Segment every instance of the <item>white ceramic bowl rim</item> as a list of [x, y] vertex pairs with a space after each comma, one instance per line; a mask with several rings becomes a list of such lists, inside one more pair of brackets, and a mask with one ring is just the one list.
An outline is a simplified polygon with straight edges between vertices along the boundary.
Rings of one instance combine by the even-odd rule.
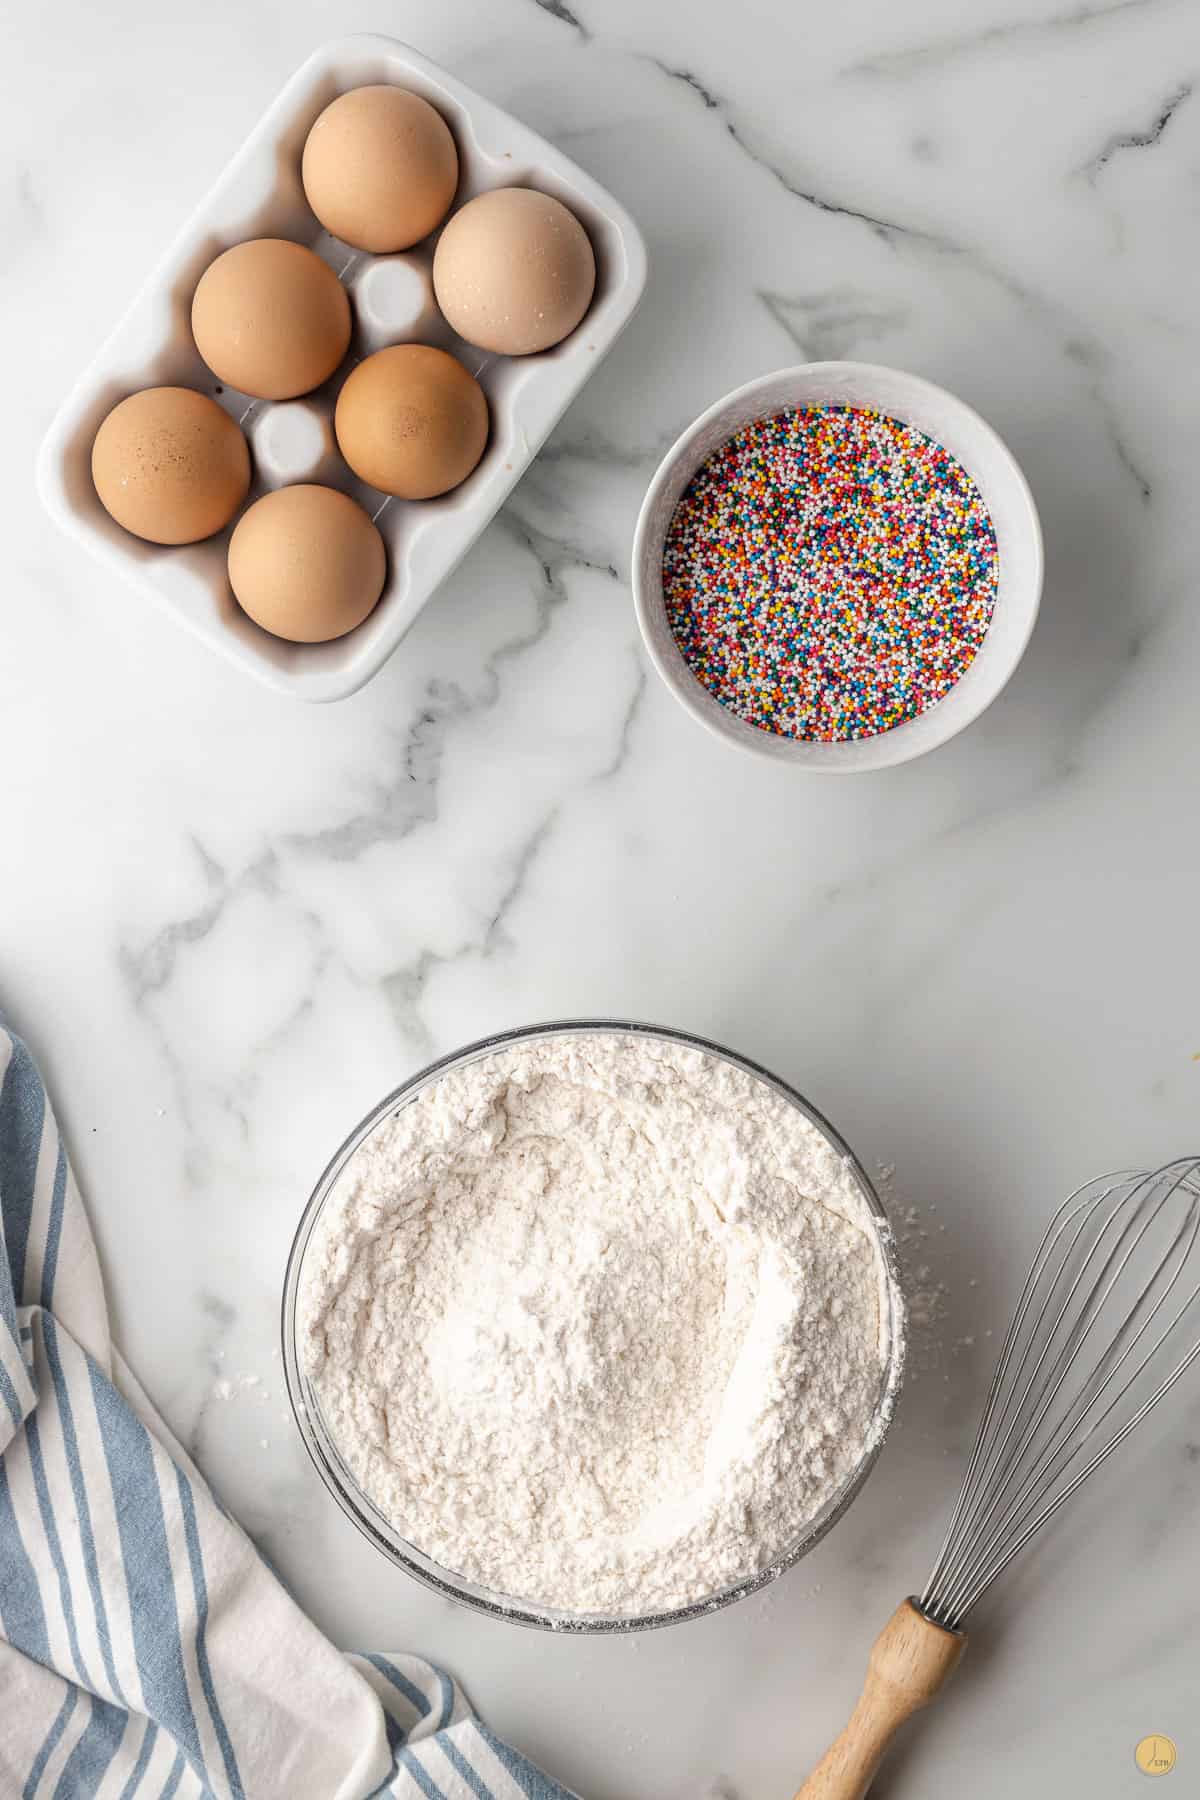
[[[1035, 502], [1018, 463], [993, 428], [965, 403], [929, 381], [888, 366], [829, 360], [798, 365], [755, 378], [715, 402], [684, 431], [664, 457], [650, 483], [637, 522], [633, 554], [633, 598], [642, 635], [658, 673], [688, 712], [721, 738], [760, 755], [818, 772], [849, 773], [878, 769], [907, 761], [945, 742], [978, 717], [1003, 689], [1025, 650], [1037, 616], [1043, 577], [1043, 542]], [[925, 713], [874, 737], [834, 743], [796, 741], [753, 727], [722, 705], [689, 670], [666, 619], [661, 580], [663, 543], [676, 505], [696, 470], [718, 446], [753, 420], [796, 406], [871, 407], [919, 428], [953, 454], [973, 477], [991, 514], [999, 546], [999, 579], [993, 618], [976, 657], [949, 693]]]
[[[758, 1064], [705, 1038], [632, 1020], [586, 1019], [556, 1021], [507, 1031], [470, 1044], [431, 1063], [389, 1094], [356, 1126], [325, 1168], [302, 1214], [288, 1258], [282, 1301], [282, 1359], [289, 1397], [304, 1444], [325, 1485], [354, 1524], [385, 1556], [439, 1594], [509, 1623], [578, 1634], [617, 1633], [654, 1628], [705, 1615], [761, 1589], [815, 1547], [849, 1507], [874, 1467], [895, 1409], [905, 1364], [905, 1319], [893, 1231], [884, 1205], [860, 1162], [834, 1127], [799, 1093]], [[325, 1426], [317, 1398], [299, 1359], [297, 1309], [303, 1261], [315, 1224], [345, 1165], [378, 1125], [450, 1069], [516, 1045], [549, 1036], [612, 1033], [648, 1036], [706, 1052], [767, 1083], [824, 1134], [852, 1172], [872, 1222], [889, 1301], [888, 1348], [874, 1421], [858, 1465], [795, 1541], [770, 1566], [702, 1600], [667, 1612], [632, 1615], [587, 1614], [542, 1608], [499, 1595], [438, 1564], [402, 1536], [362, 1491]]]

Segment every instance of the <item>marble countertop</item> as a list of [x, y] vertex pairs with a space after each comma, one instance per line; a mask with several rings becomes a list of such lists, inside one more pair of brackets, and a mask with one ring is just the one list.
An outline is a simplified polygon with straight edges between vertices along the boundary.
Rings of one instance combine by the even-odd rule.
[[[490, 1720], [591, 1800], [785, 1797], [845, 1716], [875, 1629], [926, 1573], [961, 1471], [999, 1335], [1044, 1218], [1074, 1184], [1104, 1168], [1196, 1150], [1200, 1130], [1200, 968], [1196, 948], [1200, 508], [1200, 32], [1192, 0], [918, 0], [833, 7], [654, 0], [374, 0], [176, 7], [64, 4], [8, 10], [2, 26], [5, 412], [0, 444], [8, 560], [0, 659], [0, 996], [44, 1063], [101, 1241], [120, 1341], [169, 1421], [316, 1618], [345, 1646], [412, 1648], [453, 1666]], [[326, 1497], [287, 1416], [275, 1347], [282, 1266], [301, 1204], [332, 1147], [383, 1092], [433, 1055], [497, 1028], [570, 1013], [638, 1016], [715, 1036], [779, 1071], [837, 1121], [905, 1218], [911, 1276], [926, 1298], [900, 1421], [863, 1496], [818, 1551], [762, 1596], [697, 1624], [626, 1640], [557, 1641], [456, 1610], [385, 1566]], [[352, 701], [313, 709], [275, 697], [216, 660], [52, 531], [33, 498], [32, 454], [57, 402], [211, 177], [313, 44], [355, 28], [398, 32], [563, 146], [631, 207], [648, 237], [652, 277], [643, 309], [499, 517], [379, 677]], [[1017, 678], [981, 722], [934, 756], [891, 772], [830, 783], [743, 758], [694, 726], [646, 667], [629, 602], [629, 546], [640, 495], [663, 447], [711, 398], [772, 366], [833, 355], [894, 362], [953, 388], [995, 424], [1024, 464], [1043, 514], [1049, 560], [1042, 618]], [[1133, 1745], [1152, 1730], [1178, 1739], [1180, 1792], [1195, 1782], [1199, 1405], [1194, 1385], [1109, 1467], [980, 1616], [973, 1651], [939, 1711], [911, 1733], [878, 1793], [890, 1800], [1141, 1794]]]

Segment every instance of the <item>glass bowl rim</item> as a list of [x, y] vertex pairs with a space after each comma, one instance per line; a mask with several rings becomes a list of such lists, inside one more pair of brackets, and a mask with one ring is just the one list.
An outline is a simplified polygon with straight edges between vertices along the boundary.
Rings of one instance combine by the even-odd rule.
[[[839, 1132], [811, 1102], [764, 1066], [710, 1039], [675, 1028], [616, 1018], [580, 1018], [548, 1021], [487, 1035], [431, 1061], [386, 1095], [355, 1126], [325, 1166], [301, 1214], [287, 1258], [281, 1305], [281, 1355], [289, 1402], [303, 1443], [322, 1481], [352, 1523], [390, 1561], [441, 1596], [508, 1623], [560, 1633], [617, 1635], [700, 1618], [759, 1591], [808, 1554], [845, 1514], [874, 1467], [890, 1428], [903, 1377], [906, 1349], [906, 1319], [893, 1227], [883, 1202], [861, 1162]], [[766, 1083], [813, 1124], [851, 1170], [870, 1215], [889, 1303], [888, 1348], [871, 1428], [857, 1465], [793, 1543], [766, 1567], [702, 1599], [663, 1611], [639, 1614], [594, 1614], [540, 1606], [498, 1594], [435, 1562], [393, 1527], [355, 1481], [328, 1432], [298, 1357], [297, 1312], [301, 1267], [315, 1224], [345, 1165], [383, 1120], [453, 1068], [519, 1044], [551, 1037], [589, 1034], [644, 1036], [704, 1052]]]

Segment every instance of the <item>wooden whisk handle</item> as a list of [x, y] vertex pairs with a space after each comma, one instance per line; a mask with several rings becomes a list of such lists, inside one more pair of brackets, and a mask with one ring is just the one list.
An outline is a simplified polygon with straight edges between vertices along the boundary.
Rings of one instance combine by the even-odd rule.
[[903, 1721], [934, 1699], [960, 1659], [966, 1645], [965, 1635], [947, 1630], [926, 1618], [910, 1599], [900, 1605], [873, 1645], [863, 1690], [849, 1722], [797, 1794], [794, 1800], [864, 1800], [893, 1736]]

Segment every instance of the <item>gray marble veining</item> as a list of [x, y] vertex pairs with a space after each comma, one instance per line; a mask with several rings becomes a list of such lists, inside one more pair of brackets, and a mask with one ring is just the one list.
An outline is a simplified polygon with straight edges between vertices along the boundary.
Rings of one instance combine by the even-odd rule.
[[[1015, 1291], [1046, 1214], [1080, 1180], [1104, 1168], [1195, 1149], [1200, 1108], [1200, 967], [1195, 952], [1200, 403], [1200, 39], [1193, 0], [996, 0], [827, 8], [655, 0], [415, 0], [406, 11], [365, 0], [352, 21], [311, 4], [164, 10], [125, 0], [105, 14], [70, 0], [5, 22], [1, 299], [10, 354], [0, 458], [8, 526], [0, 706], [6, 777], [0, 877], [0, 1003], [42, 1056], [97, 1228], [123, 1350], [175, 1428], [312, 1613], [341, 1643], [408, 1646], [450, 1663], [495, 1723], [592, 1800], [761, 1800], [788, 1793], [844, 1715], [875, 1629], [928, 1571]], [[871, 1482], [838, 1529], [778, 1586], [716, 1618], [633, 1642], [555, 1643], [464, 1614], [389, 1571], [329, 1503], [287, 1421], [275, 1351], [281, 1272], [300, 1207], [327, 1158], [374, 1101], [433, 1055], [504, 1026], [579, 1013], [636, 1016], [709, 1033], [779, 1070], [835, 1119], [868, 1165], [883, 1164], [922, 1316], [900, 1419]], [[54, 535], [32, 498], [32, 450], [58, 399], [195, 198], [312, 43], [352, 25], [402, 33], [565, 146], [635, 211], [650, 243], [651, 279], [643, 308], [498, 518], [370, 688], [333, 708], [299, 708], [240, 680]], [[830, 784], [740, 759], [691, 725], [645, 664], [627, 591], [633, 522], [655, 460], [695, 414], [730, 386], [791, 360], [847, 356], [894, 362], [952, 387], [993, 421], [1027, 468], [1047, 529], [1044, 614], [1015, 682], [976, 727], [925, 762]], [[1151, 1730], [1178, 1738], [1180, 1792], [1200, 1746], [1194, 1735], [1199, 1400], [1157, 1418], [995, 1599], [940, 1714], [912, 1734], [884, 1789], [890, 1800], [1141, 1792], [1132, 1747]]]

